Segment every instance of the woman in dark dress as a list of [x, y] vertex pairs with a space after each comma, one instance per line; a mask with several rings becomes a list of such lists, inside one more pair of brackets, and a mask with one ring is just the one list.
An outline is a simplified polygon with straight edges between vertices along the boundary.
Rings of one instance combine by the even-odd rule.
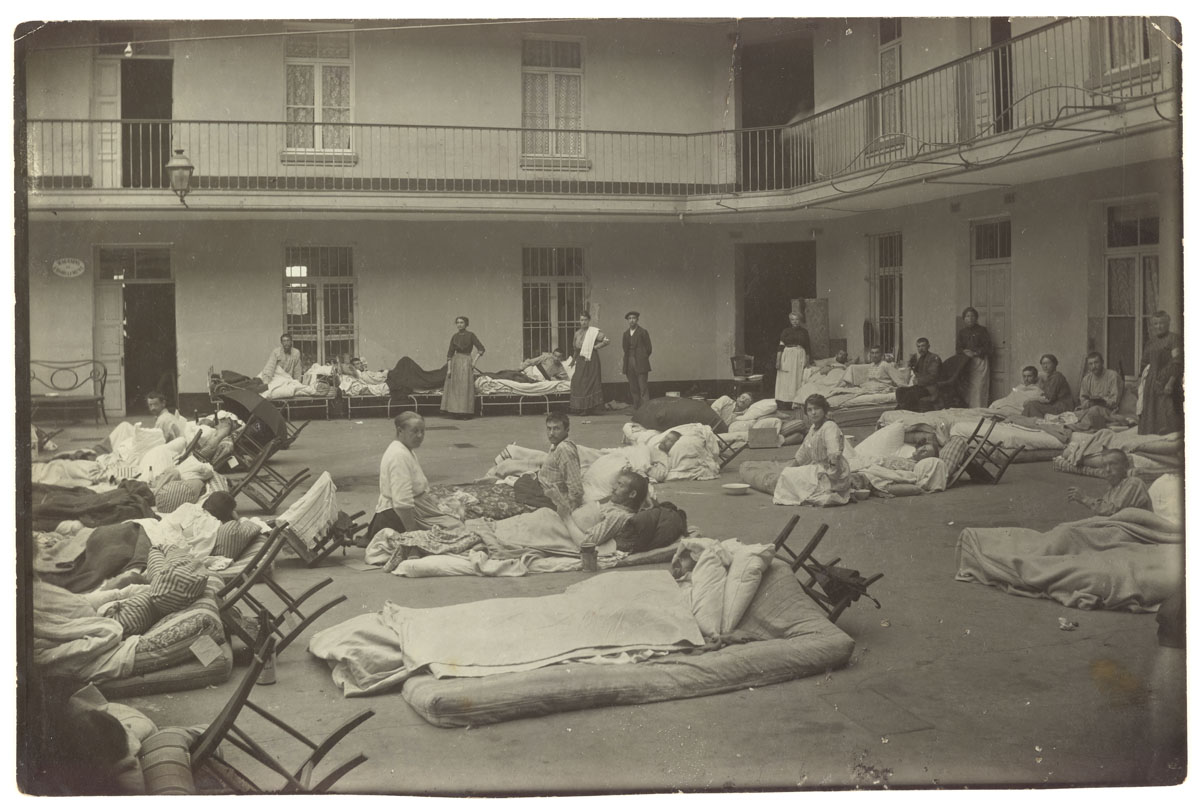
[[801, 316], [796, 312], [790, 312], [789, 317], [789, 326], [781, 331], [775, 364], [777, 373], [775, 387], [775, 397], [779, 409], [791, 410], [798, 396], [803, 382], [803, 372], [811, 361], [811, 350], [809, 334], [802, 324]]
[[1027, 417], [1040, 418], [1069, 411], [1074, 408], [1074, 399], [1068, 382], [1064, 375], [1057, 370], [1058, 364], [1057, 357], [1052, 354], [1044, 354], [1039, 363], [1045, 375], [1039, 384], [1042, 390], [1041, 398], [1025, 402], [1023, 406], [1023, 415]]
[[[448, 363], [440, 410], [457, 415], [472, 415], [474, 411], [474, 362], [485, 353], [485, 349], [474, 333], [467, 330], [469, 319], [463, 315], [455, 319], [457, 331], [451, 338], [448, 351]], [[477, 356], [473, 357], [473, 350], [477, 351]]]
[[960, 374], [961, 395], [967, 407], [983, 408], [988, 406], [989, 378], [990, 368], [989, 359], [991, 352], [990, 336], [985, 328], [978, 324], [979, 315], [977, 310], [968, 306], [963, 312], [964, 328], [958, 332], [956, 343], [956, 352], [969, 358], [969, 366]]
[[574, 334], [573, 347], [574, 369], [571, 382], [570, 410], [575, 413], [583, 414], [599, 407], [604, 403], [601, 379], [600, 361], [594, 352], [609, 344], [609, 340], [599, 329], [592, 326], [590, 315], [584, 311], [579, 318], [580, 327]]

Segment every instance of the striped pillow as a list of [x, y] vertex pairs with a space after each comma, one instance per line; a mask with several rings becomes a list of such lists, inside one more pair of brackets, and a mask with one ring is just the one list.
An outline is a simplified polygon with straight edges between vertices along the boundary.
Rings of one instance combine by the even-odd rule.
[[160, 613], [149, 593], [143, 593], [121, 600], [115, 601], [105, 615], [110, 618], [116, 620], [121, 626], [125, 636], [144, 633], [158, 621]]
[[968, 453], [968, 444], [966, 438], [956, 435], [949, 438], [939, 451], [939, 456], [946, 465], [948, 475], [953, 476], [965, 461]]
[[171, 553], [167, 556], [167, 565], [151, 582], [150, 596], [160, 612], [164, 614], [182, 610], [201, 596], [205, 591], [208, 577], [207, 572], [203, 565], [189, 556], [186, 560]]
[[204, 490], [205, 484], [200, 480], [189, 480], [187, 481], [174, 481], [168, 482], [160, 487], [155, 492], [155, 510], [163, 515], [172, 512], [185, 503], [197, 503]]
[[211, 553], [214, 556], [221, 556], [236, 560], [242, 555], [246, 548], [260, 533], [260, 528], [251, 521], [230, 521], [222, 524], [216, 532], [214, 546]]

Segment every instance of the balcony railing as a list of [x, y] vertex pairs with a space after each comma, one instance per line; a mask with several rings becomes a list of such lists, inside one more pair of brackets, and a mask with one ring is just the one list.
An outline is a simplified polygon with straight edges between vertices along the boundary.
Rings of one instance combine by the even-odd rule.
[[972, 148], [1011, 133], [1064, 126], [1074, 115], [1175, 91], [1178, 60], [1165, 34], [1142, 17], [1065, 19], [812, 116], [780, 126], [689, 134], [609, 131], [359, 124], [322, 125], [258, 121], [36, 119], [27, 122], [30, 190], [163, 188], [169, 183], [162, 169], [174, 149], [184, 149], [197, 168], [192, 185], [198, 189], [301, 192], [411, 192], [546, 194], [667, 197], [786, 190], [952, 153], [967, 162]]

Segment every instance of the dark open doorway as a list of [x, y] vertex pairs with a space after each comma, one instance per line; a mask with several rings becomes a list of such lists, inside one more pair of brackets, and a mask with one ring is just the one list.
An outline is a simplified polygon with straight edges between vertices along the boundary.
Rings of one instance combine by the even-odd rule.
[[[1013, 94], [1012, 51], [1011, 46], [996, 48], [992, 54], [993, 113], [994, 117], [995, 133], [1010, 131], [1013, 127]], [[990, 18], [989, 24], [990, 32], [990, 44], [994, 46], [1008, 42], [1012, 36], [1012, 26], [1009, 18]]]
[[[741, 83], [741, 128], [782, 126], [797, 117], [810, 115], [814, 107], [813, 52], [810, 36], [780, 33], [779, 38], [743, 45], [740, 59]], [[795, 147], [772, 128], [764, 131], [746, 133], [740, 145], [742, 191], [767, 190], [794, 186], [803, 179]]]
[[129, 59], [121, 62], [121, 116], [124, 121], [134, 121], [122, 124], [122, 187], [145, 188], [163, 188], [169, 184], [163, 168], [171, 156], [170, 144], [171, 140], [170, 123], [173, 100], [173, 61], [165, 59]]
[[755, 372], [764, 372], [764, 391], [769, 396], [774, 388], [775, 372], [774, 361], [781, 331], [787, 326], [792, 299], [814, 298], [816, 294], [816, 243], [812, 241], [750, 244], [739, 245], [740, 261], [743, 268], [743, 350], [755, 357]]
[[175, 327], [175, 288], [173, 283], [155, 283], [151, 284], [125, 284], [124, 291], [125, 331], [124, 344], [124, 365], [126, 380], [126, 411], [131, 414], [147, 412], [145, 395], [154, 389], [165, 394], [170, 405], [175, 405], [177, 396], [176, 383], [177, 373]]

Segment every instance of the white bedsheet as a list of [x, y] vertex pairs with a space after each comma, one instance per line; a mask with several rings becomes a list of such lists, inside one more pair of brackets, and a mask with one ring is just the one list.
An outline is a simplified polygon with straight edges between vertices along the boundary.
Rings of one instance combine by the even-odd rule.
[[552, 381], [553, 380], [531, 381], [524, 383], [520, 383], [498, 378], [480, 376], [475, 379], [475, 388], [477, 393], [484, 394], [527, 395], [542, 395], [560, 393], [570, 392], [570, 382], [566, 380]]
[[704, 643], [687, 594], [664, 569], [592, 576], [560, 594], [538, 597], [492, 599], [427, 609], [404, 608], [388, 601], [380, 612], [359, 616], [316, 633], [309, 642], [309, 652], [331, 664], [333, 679], [347, 696], [368, 694], [395, 686], [414, 674], [428, 669], [436, 676], [478, 676], [537, 668], [568, 660], [632, 650], [672, 649]]

